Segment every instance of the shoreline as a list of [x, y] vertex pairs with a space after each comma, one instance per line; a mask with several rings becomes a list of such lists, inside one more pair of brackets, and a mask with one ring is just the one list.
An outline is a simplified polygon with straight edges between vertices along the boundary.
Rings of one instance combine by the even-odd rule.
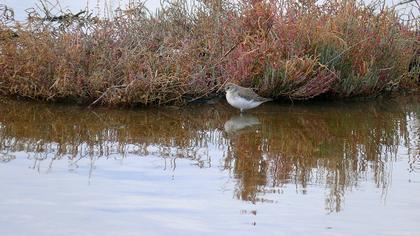
[[[233, 109], [237, 109], [230, 106], [227, 102], [224, 95], [220, 94], [219, 96], [215, 96], [211, 98], [202, 98], [189, 103], [179, 104], [181, 105], [169, 104], [162, 105], [154, 104], [145, 105], [143, 104], [107, 105], [91, 105], [91, 103], [76, 102], [73, 100], [66, 100], [52, 101], [12, 96], [0, 96], [0, 105], [10, 102], [18, 102], [29, 103], [35, 105], [78, 107], [82, 109], [103, 109], [120, 110], [165, 109], [182, 109], [197, 106], [211, 106], [224, 103]], [[396, 91], [378, 94], [373, 96], [337, 98], [329, 97], [318, 97], [307, 100], [302, 100], [278, 99], [270, 102], [267, 104], [288, 105], [306, 105], [321, 104], [329, 105], [337, 103], [350, 104], [362, 102], [368, 102], [383, 101], [407, 97], [415, 97], [420, 95], [420, 89], [414, 89], [408, 90], [406, 89], [401, 91]]]

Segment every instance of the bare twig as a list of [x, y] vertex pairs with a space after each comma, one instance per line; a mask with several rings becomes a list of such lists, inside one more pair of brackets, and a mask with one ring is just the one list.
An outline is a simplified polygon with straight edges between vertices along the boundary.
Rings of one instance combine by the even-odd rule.
[[107, 89], [106, 91], [102, 93], [103, 94], [88, 106], [91, 107], [98, 103], [99, 101], [107, 95], [107, 93], [114, 89], [120, 88], [124, 88], [128, 86], [126, 85], [114, 85], [116, 86], [112, 86], [108, 88]]

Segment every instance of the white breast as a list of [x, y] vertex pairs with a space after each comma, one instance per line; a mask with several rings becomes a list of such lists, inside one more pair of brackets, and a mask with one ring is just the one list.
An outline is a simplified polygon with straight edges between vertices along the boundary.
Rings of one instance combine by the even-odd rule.
[[260, 102], [252, 100], [247, 100], [235, 94], [231, 94], [233, 93], [229, 91], [226, 94], [226, 98], [229, 104], [236, 108], [244, 110], [254, 108], [261, 104], [263, 102]]

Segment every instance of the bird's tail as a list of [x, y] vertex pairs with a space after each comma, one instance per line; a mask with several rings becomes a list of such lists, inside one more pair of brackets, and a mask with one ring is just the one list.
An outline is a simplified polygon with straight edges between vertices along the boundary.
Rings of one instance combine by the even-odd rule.
[[264, 102], [269, 102], [274, 100], [271, 98], [266, 98], [265, 97]]

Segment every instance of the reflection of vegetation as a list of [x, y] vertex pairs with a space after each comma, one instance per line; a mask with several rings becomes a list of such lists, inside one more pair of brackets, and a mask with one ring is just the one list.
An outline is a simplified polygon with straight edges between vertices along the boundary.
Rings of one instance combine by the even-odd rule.
[[361, 104], [357, 103], [343, 108], [332, 106], [316, 106], [294, 107], [292, 111], [283, 111], [281, 116], [269, 116], [261, 117], [263, 125], [261, 131], [238, 135], [230, 140], [231, 147], [225, 166], [233, 166], [236, 177], [240, 180], [239, 197], [246, 200], [256, 201], [261, 188], [267, 190], [267, 186], [276, 187], [285, 183], [294, 182], [305, 190], [308, 184], [326, 184], [330, 190], [330, 195], [326, 198], [329, 210], [340, 210], [340, 205], [345, 190], [357, 186], [361, 179], [367, 178], [367, 173], [372, 172], [374, 180], [378, 187], [386, 189], [389, 183], [387, 165], [396, 158], [398, 146], [402, 143], [407, 144], [408, 140], [406, 114], [397, 104]]
[[418, 112], [408, 105], [402, 106], [398, 100], [390, 102], [347, 103], [345, 108], [336, 103], [320, 106], [315, 105], [296, 106], [291, 109], [279, 106], [274, 107], [264, 106], [251, 117], [257, 124], [237, 131], [232, 130], [228, 133], [222, 132], [223, 127], [232, 127], [225, 124], [228, 119], [231, 123], [239, 119], [231, 119], [236, 113], [222, 104], [175, 109], [130, 111], [112, 110], [83, 110], [82, 108], [38, 105], [15, 102], [5, 102], [0, 107], [0, 161], [4, 163], [13, 161], [15, 152], [23, 151], [38, 162], [45, 159], [56, 160], [68, 157], [72, 164], [83, 158], [123, 157], [127, 154], [160, 156], [174, 160], [178, 158], [187, 158], [200, 167], [208, 167], [211, 162], [210, 146], [226, 150], [224, 158], [224, 168], [231, 171], [237, 183], [236, 197], [248, 201], [270, 201], [264, 197], [264, 193], [277, 191], [283, 184], [294, 183], [304, 194], [310, 184], [326, 185], [329, 190], [326, 199], [326, 207], [331, 211], [340, 211], [345, 191], [350, 190], [369, 178], [373, 178], [378, 188], [384, 189], [384, 195], [389, 184], [392, 163], [397, 157], [397, 150], [399, 146], [409, 147], [412, 156], [409, 164], [413, 171], [418, 170], [417, 153], [418, 147], [411, 147], [413, 143], [410, 139], [418, 139], [408, 132], [409, 126], [418, 125]]
[[213, 117], [217, 119], [219, 112], [210, 110], [195, 112], [194, 107], [187, 112], [173, 109], [159, 112], [151, 111], [88, 110], [76, 107], [63, 107], [39, 105], [31, 105], [11, 102], [10, 104], [1, 106], [0, 111], [4, 116], [0, 117], [0, 123], [5, 124], [0, 129], [0, 149], [9, 152], [23, 151], [36, 154], [38, 160], [42, 154], [45, 156], [50, 155], [49, 150], [55, 150], [53, 157], [59, 159], [65, 156], [73, 160], [88, 156], [95, 157], [109, 156], [114, 154], [123, 155], [130, 153], [141, 155], [158, 154], [159, 156], [186, 157], [196, 160], [198, 165], [205, 165], [204, 161], [209, 158], [202, 156], [206, 153], [199, 152], [199, 148], [207, 148], [209, 142], [220, 140], [218, 132], [209, 130], [214, 126], [211, 121], [201, 122], [207, 117]]
[[[397, 156], [397, 149], [399, 145], [408, 146], [410, 142], [407, 127], [407, 111], [397, 104], [372, 103], [363, 105], [359, 103], [352, 105], [346, 104], [346, 108], [319, 106], [294, 107], [292, 111], [281, 111], [282, 116], [269, 116], [261, 117], [262, 128], [260, 132], [250, 132], [246, 134], [240, 134], [230, 139], [230, 152], [226, 161], [226, 166], [232, 167], [239, 181], [238, 196], [243, 199], [254, 201], [265, 200], [258, 197], [262, 191], [275, 191], [277, 187], [290, 182], [295, 183], [305, 191], [308, 184], [326, 184], [330, 190], [326, 203], [329, 210], [340, 210], [344, 192], [359, 185], [360, 181], [372, 177], [378, 188], [384, 189], [384, 195], [389, 184], [390, 166]], [[412, 157], [413, 169], [417, 162]]]

